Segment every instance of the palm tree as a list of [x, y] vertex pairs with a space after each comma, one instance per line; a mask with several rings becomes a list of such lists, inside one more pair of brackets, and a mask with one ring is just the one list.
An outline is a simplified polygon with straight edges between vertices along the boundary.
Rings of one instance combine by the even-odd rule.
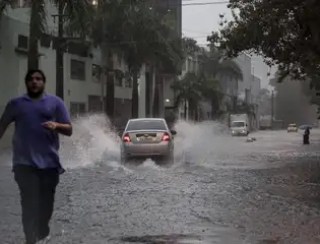
[[[210, 51], [205, 50], [197, 45], [196, 41], [191, 38], [183, 38], [183, 44], [185, 57], [190, 57], [198, 56], [199, 60], [199, 69], [197, 74], [187, 73], [180, 81], [176, 81], [173, 87], [177, 94], [177, 106], [181, 100], [185, 101], [184, 105], [188, 102], [191, 109], [195, 110], [199, 102], [204, 99], [210, 101], [212, 110], [211, 112], [212, 116], [218, 115], [221, 101], [225, 94], [221, 87], [221, 81], [218, 79], [222, 76], [225, 76], [231, 79], [237, 80], [242, 79], [242, 72], [238, 65], [232, 60], [223, 58], [223, 53], [211, 47]], [[185, 106], [185, 116], [187, 111]]]
[[203, 84], [204, 80], [202, 80], [202, 77], [191, 72], [188, 72], [181, 80], [177, 80], [173, 83], [172, 88], [176, 92], [177, 96], [175, 101], [176, 105], [177, 106], [182, 103], [184, 104], [184, 112], [185, 120], [187, 117], [187, 105], [194, 110], [198, 105], [198, 104], [202, 97], [202, 91], [205, 90], [201, 87]]
[[[208, 89], [205, 93], [205, 97], [211, 101], [212, 116], [216, 115], [219, 110], [221, 98], [229, 94], [225, 94], [225, 91], [221, 88], [222, 84], [221, 77], [226, 77], [230, 80], [236, 82], [237, 85], [239, 80], [243, 79], [243, 75], [241, 70], [237, 63], [230, 59], [225, 59], [223, 53], [215, 48], [211, 46], [209, 51], [202, 50], [202, 54], [200, 56], [201, 61], [203, 65], [201, 67], [203, 72], [208, 77], [208, 79], [213, 81], [214, 90], [218, 91], [210, 94], [211, 89]], [[236, 97], [233, 97], [233, 100], [236, 100]]]
[[[129, 73], [133, 81], [132, 88], [132, 117], [138, 117], [138, 80], [142, 66], [147, 62], [151, 63], [158, 68], [171, 68], [176, 71], [176, 65], [180, 56], [177, 39], [169, 38], [168, 35], [169, 31], [167, 27], [158, 21], [148, 7], [144, 1], [134, 1], [129, 5], [123, 1], [119, 0], [118, 1], [102, 2], [102, 4], [97, 10], [98, 12], [94, 21], [100, 24], [93, 24], [94, 28], [92, 32], [93, 38], [98, 45], [102, 46], [104, 57], [111, 53], [117, 52], [125, 61], [128, 67]], [[115, 89], [111, 84], [108, 89]], [[100, 30], [102, 25], [104, 31]], [[105, 65], [110, 65], [106, 61]]]

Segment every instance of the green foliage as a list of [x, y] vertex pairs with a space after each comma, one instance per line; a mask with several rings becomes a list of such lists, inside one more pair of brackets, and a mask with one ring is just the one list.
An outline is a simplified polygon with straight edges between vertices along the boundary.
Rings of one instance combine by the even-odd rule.
[[129, 6], [125, 0], [117, 0], [115, 1], [103, 1], [96, 10], [96, 13], [93, 19], [91, 35], [96, 44], [102, 46], [104, 50], [113, 53], [118, 53], [124, 60], [128, 67], [129, 73], [133, 81], [132, 98], [132, 116], [136, 118], [138, 111], [138, 77], [143, 64], [148, 63], [156, 67], [157, 71], [163, 73], [178, 74], [183, 56], [181, 44], [181, 38], [166, 25], [161, 20], [159, 15], [155, 12], [150, 10], [149, 6], [143, 1], [131, 1]]
[[218, 75], [223, 76], [227, 76], [233, 79], [235, 79], [239, 80], [243, 79], [243, 75], [241, 70], [239, 66], [232, 60], [228, 58], [225, 58], [225, 56], [223, 52], [211, 46], [210, 50], [208, 51], [203, 50], [201, 56], [200, 55], [201, 63], [203, 64], [202, 68], [204, 73], [208, 74], [213, 77], [217, 77]]
[[172, 87], [175, 91], [177, 96], [176, 105], [180, 104], [183, 101], [188, 101], [189, 105], [194, 108], [198, 105], [201, 100], [206, 100], [210, 101], [212, 108], [212, 114], [216, 114], [219, 110], [220, 102], [224, 95], [220, 85], [219, 77], [227, 76], [231, 79], [239, 80], [243, 78], [242, 72], [238, 65], [232, 60], [226, 58], [223, 52], [211, 46], [209, 51], [203, 48], [201, 48], [197, 45], [196, 41], [190, 38], [183, 38], [183, 46], [186, 57], [197, 57], [198, 61], [199, 67], [196, 73], [189, 72], [180, 80], [175, 81]]
[[197, 105], [200, 100], [201, 100], [202, 96], [203, 86], [202, 88], [203, 82], [204, 82], [202, 78], [194, 73], [187, 73], [181, 80], [177, 80], [173, 83], [172, 88], [173, 89], [177, 92], [176, 103], [176, 104], [180, 104], [183, 101], [188, 101], [189, 103], [190, 104]]
[[185, 56], [192, 56], [196, 54], [201, 51], [201, 48], [197, 45], [197, 41], [192, 38], [184, 37], [182, 40], [182, 46]]
[[97, 9], [97, 13], [93, 20], [92, 26], [91, 35], [96, 44], [103, 45], [107, 48], [111, 49], [115, 52], [121, 53], [129, 68], [130, 72], [135, 72], [140, 71], [142, 65], [147, 62], [155, 63], [159, 67], [166, 68], [176, 74], [179, 70], [178, 64], [180, 64], [182, 59], [182, 53], [180, 39], [177, 35], [174, 35], [171, 29], [160, 21], [158, 15], [154, 13], [144, 1], [131, 1], [130, 5], [126, 4], [128, 1], [120, 0], [115, 1], [106, 1], [102, 2]]
[[234, 57], [244, 51], [255, 53], [264, 57], [266, 63], [270, 65], [278, 65], [281, 74], [279, 77], [282, 81], [288, 74], [294, 78], [303, 79], [307, 77], [311, 78], [314, 82], [319, 83], [320, 59], [320, 31], [319, 27], [320, 23], [320, 2], [315, 0], [308, 0], [304, 1], [296, 0], [263, 0], [259, 1], [239, 0], [231, 0], [229, 6], [233, 11], [234, 20], [225, 24], [220, 32], [213, 33], [208, 39], [212, 44], [216, 44], [222, 49], [227, 50], [228, 55]]

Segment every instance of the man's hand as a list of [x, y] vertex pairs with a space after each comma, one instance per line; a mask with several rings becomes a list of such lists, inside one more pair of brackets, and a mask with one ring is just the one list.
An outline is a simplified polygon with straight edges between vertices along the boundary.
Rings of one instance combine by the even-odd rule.
[[49, 121], [44, 123], [43, 122], [42, 126], [50, 130], [54, 131], [58, 128], [58, 124], [57, 122]]
[[63, 124], [51, 121], [49, 121], [44, 123], [43, 122], [42, 126], [52, 131], [55, 131], [59, 133], [67, 136], [71, 136], [72, 134], [72, 128], [71, 124]]

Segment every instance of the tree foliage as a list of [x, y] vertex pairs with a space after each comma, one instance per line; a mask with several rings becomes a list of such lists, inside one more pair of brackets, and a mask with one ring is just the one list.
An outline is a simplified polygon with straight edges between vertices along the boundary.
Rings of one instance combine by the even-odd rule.
[[97, 13], [93, 23], [92, 36], [96, 44], [100, 45], [106, 49], [119, 54], [125, 61], [128, 67], [129, 73], [133, 81], [132, 98], [132, 117], [138, 117], [138, 80], [141, 69], [144, 63], [149, 63], [156, 67], [159, 72], [175, 74], [178, 73], [182, 58], [181, 39], [167, 26], [159, 20], [159, 15], [149, 9], [148, 4], [144, 1], [131, 1], [131, 5], [125, 4], [128, 1], [120, 0], [115, 1], [102, 1], [97, 9]]
[[267, 64], [272, 65], [278, 65], [281, 74], [280, 79], [282, 79], [288, 75], [299, 79], [308, 77], [319, 83], [320, 59], [320, 31], [319, 27], [320, 23], [320, 2], [317, 0], [263, 0], [259, 1], [243, 0], [230, 0], [229, 8], [233, 10], [234, 20], [225, 24], [220, 32], [213, 33], [207, 38], [211, 43], [219, 45], [222, 49], [227, 50], [228, 55], [235, 57], [240, 53], [244, 51], [255, 53], [264, 57]]
[[222, 76], [226, 76], [231, 79], [242, 80], [242, 72], [238, 65], [232, 60], [224, 57], [223, 52], [211, 46], [209, 50], [201, 48], [197, 45], [196, 41], [190, 38], [185, 38], [183, 41], [183, 45], [185, 52], [186, 58], [190, 56], [194, 58], [197, 57], [198, 61], [198, 66], [197, 71], [190, 71], [180, 80], [175, 81], [172, 87], [175, 91], [177, 95], [176, 103], [178, 104], [183, 101], [188, 103], [191, 108], [196, 108], [201, 100], [206, 100], [210, 101], [212, 110], [212, 115], [216, 115], [219, 111], [220, 107], [220, 103], [224, 95], [224, 92], [221, 88], [221, 81], [219, 80]]

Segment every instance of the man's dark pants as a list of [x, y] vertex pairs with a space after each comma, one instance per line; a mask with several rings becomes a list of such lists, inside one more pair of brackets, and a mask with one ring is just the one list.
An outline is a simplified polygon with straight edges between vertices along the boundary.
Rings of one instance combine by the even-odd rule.
[[59, 181], [59, 174], [57, 169], [49, 169], [43, 170], [26, 166], [16, 166], [14, 169], [14, 177], [19, 187], [21, 199], [22, 211], [22, 219], [23, 227], [27, 243], [33, 244], [38, 240], [43, 239], [48, 236], [50, 231], [49, 226], [49, 222], [53, 212], [55, 191]]

